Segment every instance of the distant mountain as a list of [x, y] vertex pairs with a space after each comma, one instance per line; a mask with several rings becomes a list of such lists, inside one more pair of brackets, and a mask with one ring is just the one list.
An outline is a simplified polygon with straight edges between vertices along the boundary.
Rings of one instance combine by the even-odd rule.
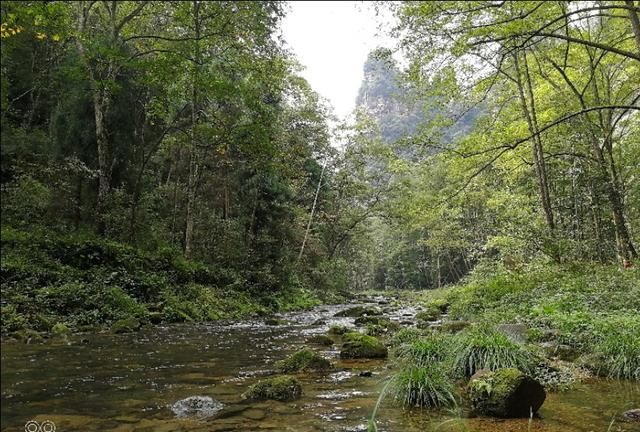
[[364, 65], [364, 78], [358, 93], [356, 104], [358, 108], [363, 109], [378, 122], [382, 138], [389, 143], [415, 133], [423, 117], [419, 104], [412, 107], [407, 100], [407, 91], [401, 85], [399, 80], [400, 72], [396, 64], [389, 54], [388, 50], [382, 49], [376, 49], [370, 53]]
[[[381, 136], [386, 143], [393, 143], [399, 139], [418, 134], [421, 126], [428, 124], [430, 120], [434, 120], [442, 111], [437, 101], [418, 100], [408, 87], [400, 82], [401, 73], [389, 50], [378, 48], [370, 53], [364, 65], [364, 77], [356, 101], [357, 108], [363, 109], [378, 122]], [[452, 143], [469, 132], [480, 112], [479, 108], [473, 108], [461, 114], [459, 119], [453, 125], [441, 127], [438, 135], [442, 145]], [[449, 106], [447, 112], [462, 112], [462, 106], [454, 107]]]

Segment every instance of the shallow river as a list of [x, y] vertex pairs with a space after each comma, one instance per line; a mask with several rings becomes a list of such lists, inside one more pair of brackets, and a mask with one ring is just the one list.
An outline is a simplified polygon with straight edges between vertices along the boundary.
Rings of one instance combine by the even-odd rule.
[[[366, 431], [366, 424], [387, 377], [392, 372], [384, 361], [339, 361], [337, 347], [322, 349], [323, 354], [335, 360], [337, 369], [330, 373], [300, 375], [305, 394], [295, 402], [244, 402], [240, 396], [248, 386], [269, 373], [274, 363], [305, 345], [307, 336], [325, 333], [331, 324], [353, 325], [353, 318], [332, 318], [333, 314], [347, 306], [324, 306], [311, 311], [283, 315], [291, 324], [278, 326], [265, 326], [262, 320], [196, 325], [191, 324], [155, 326], [133, 334], [73, 335], [70, 344], [25, 345], [12, 343], [2, 343], [2, 431], [24, 431], [28, 421], [38, 422], [42, 431], [46, 420], [50, 432], [52, 423], [58, 432], [75, 431], [160, 431]], [[640, 384], [626, 382], [598, 380], [563, 393], [549, 394], [539, 414], [530, 424], [528, 420], [465, 419], [457, 412], [404, 411], [387, 401], [382, 403], [377, 416], [378, 431], [402, 432], [427, 431], [559, 431], [576, 432], [605, 431], [639, 431], [639, 425], [617, 421], [610, 426], [612, 419], [623, 411], [640, 406]], [[176, 401], [194, 395], [211, 396], [224, 404], [224, 409], [216, 418], [204, 420], [176, 419], [169, 406]], [[415, 311], [406, 308], [396, 313], [395, 319], [410, 318]], [[319, 318], [326, 319], [326, 325], [312, 325]], [[373, 372], [371, 377], [358, 376], [364, 370]]]

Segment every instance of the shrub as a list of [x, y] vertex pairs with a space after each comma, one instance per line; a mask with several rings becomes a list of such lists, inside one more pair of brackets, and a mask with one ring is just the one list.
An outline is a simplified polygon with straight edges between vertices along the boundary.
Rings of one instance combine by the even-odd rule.
[[515, 368], [527, 373], [531, 373], [538, 359], [522, 345], [515, 342], [502, 333], [492, 328], [483, 328], [475, 326], [468, 328], [454, 337], [454, 343], [453, 348], [455, 353], [453, 370], [460, 375], [469, 377], [481, 369], [488, 369], [492, 371], [501, 368]]

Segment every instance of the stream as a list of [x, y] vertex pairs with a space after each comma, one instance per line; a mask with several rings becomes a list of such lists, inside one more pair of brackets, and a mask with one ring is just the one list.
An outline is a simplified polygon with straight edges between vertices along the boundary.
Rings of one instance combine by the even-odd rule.
[[[28, 421], [38, 422], [44, 431], [44, 421], [53, 422], [56, 432], [77, 431], [159, 432], [180, 431], [364, 431], [386, 378], [392, 373], [388, 361], [341, 361], [338, 357], [340, 347], [314, 347], [335, 362], [337, 368], [333, 372], [299, 375], [304, 391], [302, 398], [293, 402], [245, 402], [240, 396], [249, 386], [270, 373], [275, 362], [303, 347], [308, 336], [325, 333], [332, 324], [353, 325], [353, 318], [337, 318], [332, 315], [352, 305], [319, 306], [315, 310], [278, 315], [290, 323], [278, 326], [266, 326], [263, 319], [203, 324], [177, 324], [152, 326], [130, 334], [80, 334], [72, 336], [69, 344], [48, 343], [31, 345], [2, 342], [2, 386], [1, 431], [24, 431]], [[495, 431], [499, 432], [538, 431], [594, 432], [599, 431], [639, 431], [640, 423], [610, 422], [623, 411], [640, 406], [640, 387], [638, 383], [597, 379], [561, 393], [549, 393], [538, 417], [533, 419], [502, 420], [486, 418], [464, 418], [455, 411], [435, 412], [423, 410], [406, 411], [385, 399], [377, 414], [378, 430], [403, 432], [426, 431]], [[202, 420], [176, 418], [169, 406], [177, 401], [193, 395], [210, 396], [225, 405], [216, 417]], [[390, 314], [391, 320], [411, 320], [416, 311], [405, 307]], [[359, 376], [362, 371], [371, 371], [371, 377]], [[320, 319], [325, 320], [324, 324], [313, 323]]]

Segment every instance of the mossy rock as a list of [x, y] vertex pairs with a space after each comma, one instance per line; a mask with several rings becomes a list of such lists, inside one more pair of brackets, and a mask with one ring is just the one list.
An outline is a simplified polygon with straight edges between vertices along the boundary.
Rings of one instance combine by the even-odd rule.
[[163, 314], [160, 312], [150, 312], [148, 316], [149, 322], [152, 324], [160, 324], [163, 320]]
[[307, 343], [321, 345], [326, 346], [330, 346], [334, 344], [334, 340], [329, 337], [325, 335], [315, 335], [313, 336], [312, 336], [307, 339]]
[[368, 316], [381, 315], [381, 309], [377, 307], [363, 306], [356, 306], [344, 310], [339, 312], [334, 315], [336, 317], [353, 317], [355, 318], [367, 315]]
[[428, 322], [432, 322], [438, 320], [441, 315], [441, 313], [439, 309], [435, 309], [433, 310], [426, 310], [418, 312], [415, 317], [417, 321]]
[[287, 373], [305, 371], [322, 371], [331, 369], [333, 366], [330, 361], [321, 356], [320, 354], [310, 349], [303, 349], [291, 355], [286, 359], [276, 363], [276, 367], [282, 372]]
[[388, 351], [384, 344], [374, 337], [355, 332], [344, 334], [344, 342], [341, 349], [340, 358], [344, 359], [375, 358], [386, 358], [388, 355]]
[[285, 319], [273, 318], [269, 318], [265, 320], [265, 324], [269, 326], [277, 326], [284, 325], [288, 324], [288, 321], [284, 320]]
[[333, 325], [328, 329], [328, 334], [332, 335], [336, 335], [340, 336], [345, 334], [351, 331], [348, 327], [339, 325]]
[[296, 378], [288, 376], [279, 376], [270, 379], [262, 380], [251, 386], [249, 388], [242, 396], [243, 398], [251, 400], [268, 400], [289, 401], [297, 399], [302, 395], [302, 387], [300, 383]]
[[117, 334], [122, 333], [133, 332], [139, 330], [141, 326], [141, 324], [137, 319], [133, 318], [124, 318], [126, 319], [121, 319], [115, 322], [111, 327], [111, 332]]
[[372, 316], [364, 315], [366, 316], [361, 316], [355, 319], [354, 323], [358, 326], [365, 326], [369, 324], [379, 325], [384, 322], [388, 320], [382, 316]]
[[480, 414], [504, 418], [528, 418], [533, 411], [534, 415], [542, 405], [546, 397], [544, 387], [537, 381], [517, 369], [511, 368], [504, 368], [493, 372], [479, 371], [472, 377], [469, 383], [469, 393], [473, 409]]

